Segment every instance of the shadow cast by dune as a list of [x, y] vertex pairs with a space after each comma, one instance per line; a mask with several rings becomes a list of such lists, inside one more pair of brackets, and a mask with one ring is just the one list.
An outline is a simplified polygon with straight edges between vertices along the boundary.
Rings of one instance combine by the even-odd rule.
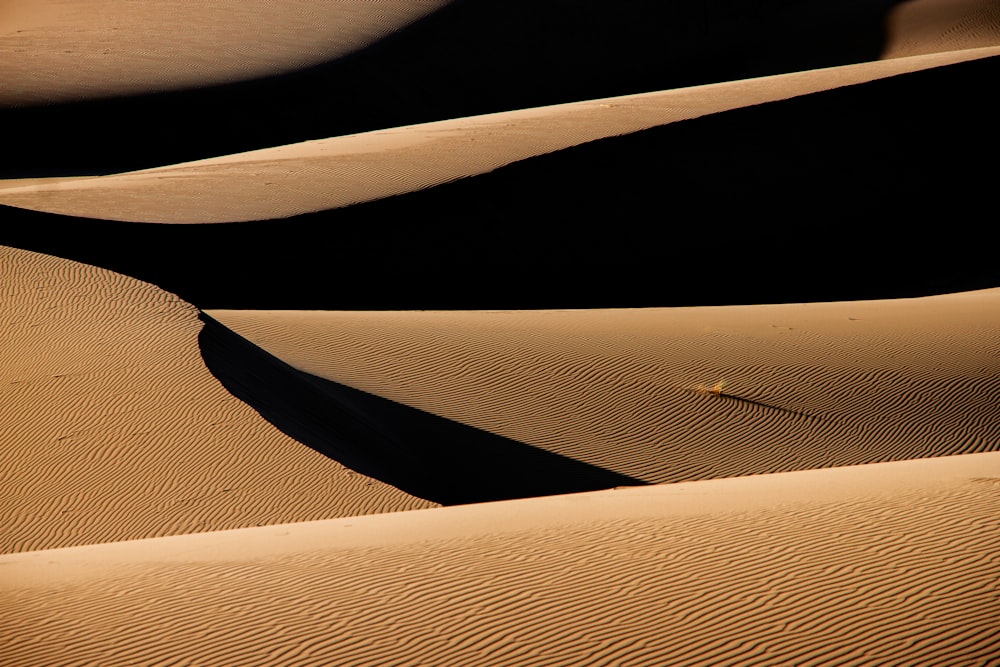
[[[866, 61], [878, 58], [884, 44], [884, 16], [900, 0], [846, 0], [836, 3], [799, 0], [680, 2], [638, 0], [610, 5], [604, 0], [458, 0], [391, 36], [349, 56], [289, 74], [199, 89], [22, 108], [0, 109], [0, 123], [20, 130], [7, 136], [0, 160], [0, 177], [104, 173], [155, 166], [319, 138], [443, 119]], [[135, 135], [136, 123], [155, 130]]]
[[990, 82], [1000, 77], [1000, 56], [680, 122], [629, 135], [601, 140], [506, 166], [486, 174], [377, 201], [275, 221], [198, 225], [143, 224], [76, 218], [0, 206], [0, 243], [95, 264], [151, 282], [202, 308], [343, 310], [641, 307], [875, 299], [938, 294], [1000, 286], [1000, 268], [985, 234], [994, 175], [981, 159], [1000, 150]]
[[244, 401], [285, 434], [352, 469], [423, 498], [448, 505], [598, 490], [618, 486], [646, 484], [641, 480], [549, 452], [299, 371], [229, 330], [209, 316], [202, 314], [203, 328], [199, 336], [200, 351], [209, 370], [235, 396]]

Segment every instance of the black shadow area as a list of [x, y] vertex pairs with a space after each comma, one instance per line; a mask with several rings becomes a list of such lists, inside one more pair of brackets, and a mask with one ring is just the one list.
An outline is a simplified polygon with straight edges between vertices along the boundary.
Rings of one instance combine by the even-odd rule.
[[282, 220], [210, 225], [143, 224], [74, 218], [0, 207], [0, 243], [105, 267], [155, 284], [204, 309], [487, 309], [691, 306], [913, 297], [1000, 286], [1000, 270], [994, 247], [996, 172], [987, 161], [1000, 153], [994, 92], [988, 82], [1000, 80], [1000, 56], [713, 115], [594, 142], [509, 165], [486, 174], [386, 199]]
[[407, 493], [446, 505], [481, 502], [597, 490], [626, 485], [645, 485], [644, 481], [546, 451], [299, 371], [243, 338], [203, 313], [204, 326], [199, 336], [200, 351], [209, 370], [235, 396], [245, 402], [285, 434], [356, 471], [400, 488]]

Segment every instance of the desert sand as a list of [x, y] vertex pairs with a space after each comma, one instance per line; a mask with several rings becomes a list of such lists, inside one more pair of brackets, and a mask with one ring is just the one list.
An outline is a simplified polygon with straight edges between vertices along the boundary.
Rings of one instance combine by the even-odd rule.
[[638, 3], [633, 14], [612, 3], [382, 2], [14, 2], [0, 8], [0, 122], [19, 129], [0, 158], [0, 660], [3, 665], [1000, 665], [996, 631], [1000, 610], [1000, 283], [983, 218], [998, 141], [986, 100], [1000, 54], [1000, 2], [984, 0], [681, 6]]

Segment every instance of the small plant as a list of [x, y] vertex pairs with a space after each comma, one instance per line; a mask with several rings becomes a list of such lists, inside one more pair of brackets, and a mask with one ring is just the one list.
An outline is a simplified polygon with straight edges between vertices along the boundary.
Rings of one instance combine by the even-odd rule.
[[707, 394], [711, 394], [717, 396], [722, 396], [726, 385], [725, 380], [721, 380], [710, 388], [703, 385], [699, 385], [696, 387], [696, 391]]

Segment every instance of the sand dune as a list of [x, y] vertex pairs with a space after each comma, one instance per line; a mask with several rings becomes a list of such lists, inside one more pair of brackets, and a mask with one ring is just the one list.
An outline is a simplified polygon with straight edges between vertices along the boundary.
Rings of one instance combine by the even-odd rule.
[[628, 2], [495, 0], [210, 2], [12, 0], [0, 6], [0, 123], [11, 129], [0, 154], [0, 523], [0, 663], [7, 665], [1000, 665], [996, 635], [1000, 493], [1000, 276], [984, 224], [998, 143], [991, 85], [1000, 67], [1000, 4], [997, 0]]
[[0, 556], [4, 593], [0, 607], [7, 660], [19, 665], [169, 663], [267, 665], [418, 665], [787, 665], [791, 664], [986, 665], [996, 661], [995, 640], [1000, 454], [988, 454], [574, 495]]
[[[717, 305], [889, 298], [974, 290], [1000, 285], [1000, 270], [982, 230], [982, 202], [995, 185], [981, 158], [1000, 150], [990, 89], [982, 83], [1000, 77], [1000, 58], [985, 58], [673, 123], [525, 159], [484, 174], [367, 203], [279, 220], [223, 225], [147, 225], [44, 214], [10, 207], [1, 208], [0, 243], [102, 266], [152, 282], [203, 308], [260, 309], [467, 309]], [[914, 220], [949, 220], [949, 233], [915, 233]]]
[[44, 181], [21, 185], [15, 180], [0, 181], [0, 204], [69, 215], [140, 222], [203, 223], [281, 218], [375, 200], [491, 171], [506, 164], [610, 136], [625, 134], [672, 122], [950, 64], [1000, 55], [1000, 45], [760, 78], [445, 121], [341, 137], [117, 175]]
[[201, 325], [194, 307], [153, 286], [91, 266], [8, 248], [0, 248], [0, 336], [0, 383], [3, 406], [0, 435], [5, 447], [0, 467], [4, 481], [0, 551], [4, 553], [422, 507], [428, 503], [356, 473], [285, 436], [225, 390], [204, 366], [197, 339]]
[[887, 17], [887, 42], [882, 58], [892, 58], [959, 49], [977, 48], [995, 45], [1000, 37], [1000, 5], [994, 0], [910, 0], [894, 8]]
[[309, 66], [356, 51], [446, 4], [447, 0], [388, 1], [340, 0], [307, 3], [300, 0], [226, 0], [222, 2], [95, 0], [6, 0], [0, 14], [0, 81], [0, 106], [35, 105], [208, 85], [266, 76]]
[[[882, 301], [693, 308], [556, 311], [408, 312], [208, 311], [211, 316], [299, 370], [603, 468], [653, 483], [777, 472], [993, 450], [1000, 441], [1000, 362], [995, 351], [1000, 340], [1000, 289], [946, 296]], [[726, 383], [721, 396], [706, 392], [718, 383]]]

